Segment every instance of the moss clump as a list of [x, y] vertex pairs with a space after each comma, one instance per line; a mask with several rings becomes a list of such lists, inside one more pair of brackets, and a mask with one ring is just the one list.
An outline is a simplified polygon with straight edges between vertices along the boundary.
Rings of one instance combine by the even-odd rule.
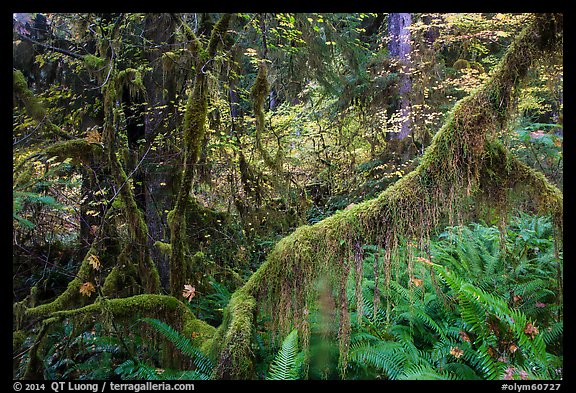
[[171, 246], [169, 243], [165, 243], [160, 241], [156, 241], [154, 244], [154, 248], [155, 246], [163, 255], [168, 256], [170, 255], [171, 251]]
[[143, 94], [145, 91], [145, 87], [143, 81], [142, 73], [139, 69], [131, 68], [127, 68], [117, 73], [116, 79], [118, 86], [117, 88], [120, 92], [122, 88], [128, 88], [129, 93], [131, 97], [135, 97], [139, 94]]
[[94, 55], [88, 54], [82, 57], [82, 59], [89, 70], [93, 71], [97, 71], [101, 69], [105, 65], [106, 61], [102, 58]]
[[19, 349], [22, 345], [28, 336], [26, 332], [22, 330], [17, 330], [12, 333], [13, 338], [13, 351], [15, 351]]
[[41, 101], [30, 91], [25, 77], [22, 72], [18, 70], [13, 70], [13, 92], [16, 98], [18, 98], [23, 103], [28, 114], [35, 120], [39, 122], [43, 120], [46, 115], [46, 111]]
[[457, 70], [467, 69], [470, 68], [470, 64], [467, 60], [463, 59], [458, 59], [453, 65], [452, 67]]

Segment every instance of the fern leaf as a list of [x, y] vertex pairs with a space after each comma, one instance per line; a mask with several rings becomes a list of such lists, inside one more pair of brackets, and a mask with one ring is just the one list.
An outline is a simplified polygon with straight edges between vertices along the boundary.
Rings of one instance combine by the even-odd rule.
[[297, 367], [296, 357], [298, 350], [298, 330], [294, 328], [283, 341], [280, 349], [270, 366], [270, 370], [266, 378], [268, 380], [294, 380], [299, 378]]
[[180, 350], [184, 354], [190, 357], [194, 365], [198, 371], [209, 376], [212, 372], [214, 366], [211, 360], [197, 348], [193, 346], [189, 339], [181, 334], [165, 323], [157, 319], [151, 318], [143, 318], [141, 320], [149, 324], [162, 334]]

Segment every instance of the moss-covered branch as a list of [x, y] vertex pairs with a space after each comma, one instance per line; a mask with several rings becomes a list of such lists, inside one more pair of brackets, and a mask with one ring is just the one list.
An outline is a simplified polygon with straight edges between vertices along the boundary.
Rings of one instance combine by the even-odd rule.
[[[534, 195], [539, 195], [541, 211], [561, 215], [562, 195], [542, 177], [516, 161], [507, 159], [510, 165], [498, 165], [492, 144], [497, 130], [503, 128], [519, 85], [535, 62], [552, 53], [560, 46], [562, 37], [562, 16], [538, 14], [517, 38], [485, 85], [455, 106], [442, 128], [438, 131], [417, 168], [380, 194], [377, 198], [358, 204], [312, 226], [299, 227], [294, 233], [278, 242], [264, 263], [237, 293], [226, 310], [226, 320], [215, 335], [221, 338], [222, 347], [214, 340], [213, 347], [221, 353], [216, 378], [250, 378], [250, 365], [252, 361], [248, 333], [254, 326], [254, 310], [260, 309], [273, 317], [277, 327], [286, 330], [289, 325], [305, 324], [314, 298], [314, 284], [321, 276], [338, 285], [344, 285], [343, 275], [347, 275], [354, 260], [354, 250], [358, 243], [379, 245], [387, 250], [384, 264], [388, 263], [402, 237], [425, 241], [431, 229], [444, 220], [459, 216], [465, 200], [479, 194], [487, 184], [483, 180], [489, 168], [503, 179], [510, 178], [513, 185], [526, 181]], [[345, 343], [348, 338], [345, 327], [338, 338]], [[341, 315], [341, 323], [349, 324], [349, 318]], [[346, 361], [341, 359], [340, 365], [345, 366]], [[511, 168], [517, 171], [512, 178]], [[501, 203], [499, 199], [488, 203]]]
[[111, 327], [116, 326], [116, 322], [128, 321], [131, 325], [135, 318], [153, 317], [164, 321], [190, 339], [192, 344], [201, 348], [204, 343], [210, 341], [214, 334], [215, 328], [195, 317], [183, 303], [171, 296], [161, 295], [145, 294], [123, 298], [111, 299], [99, 298], [93, 303], [85, 306], [67, 310], [53, 310], [47, 318], [43, 320], [33, 346], [30, 352], [30, 360], [26, 370], [25, 379], [42, 379], [42, 374], [38, 371], [43, 369], [41, 360], [44, 356], [45, 348], [44, 341], [49, 327], [55, 322], [65, 319], [73, 319], [77, 325], [90, 324], [97, 318], [102, 323]]
[[58, 157], [62, 159], [71, 158], [74, 164], [80, 163], [87, 164], [99, 161], [102, 157], [103, 147], [98, 143], [93, 143], [81, 138], [78, 138], [53, 144], [44, 149], [44, 154], [50, 157]]
[[170, 321], [176, 329], [180, 330], [188, 337], [190, 337], [194, 344], [199, 346], [206, 340], [211, 339], [216, 329], [203, 321], [197, 319], [183, 303], [174, 297], [165, 295], [145, 294], [124, 298], [108, 299], [102, 298], [95, 302], [89, 305], [75, 309], [55, 311], [50, 316], [62, 319], [67, 318], [71, 318], [82, 315], [104, 313], [117, 319], [132, 319], [136, 316], [149, 317], [163, 317], [170, 316]]
[[72, 139], [73, 137], [55, 124], [51, 122], [47, 115], [46, 109], [40, 99], [34, 95], [34, 93], [29, 89], [25, 78], [21, 71], [17, 70], [13, 70], [13, 92], [15, 97], [23, 104], [28, 115], [39, 124], [44, 125], [45, 129], [57, 136], [66, 139]]
[[94, 244], [86, 254], [74, 279], [68, 283], [67, 288], [51, 302], [25, 309], [24, 316], [27, 320], [39, 318], [44, 318], [57, 311], [86, 305], [91, 300], [80, 294], [80, 288], [83, 283], [90, 280], [93, 282], [94, 272], [89, 263], [90, 255], [99, 255]]

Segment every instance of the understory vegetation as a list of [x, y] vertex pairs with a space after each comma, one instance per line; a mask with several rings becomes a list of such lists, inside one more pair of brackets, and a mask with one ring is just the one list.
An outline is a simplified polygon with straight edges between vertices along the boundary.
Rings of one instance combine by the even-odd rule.
[[13, 27], [13, 378], [56, 380], [560, 380], [564, 378], [563, 159], [563, 14], [491, 13], [77, 13], [14, 13]]

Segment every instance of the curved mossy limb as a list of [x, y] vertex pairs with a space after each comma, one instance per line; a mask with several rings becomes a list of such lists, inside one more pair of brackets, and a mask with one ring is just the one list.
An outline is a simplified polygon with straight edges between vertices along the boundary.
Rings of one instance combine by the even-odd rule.
[[[27, 366], [23, 379], [42, 379], [42, 358], [47, 349], [45, 343], [46, 334], [53, 323], [65, 319], [74, 319], [76, 324], [92, 324], [96, 316], [100, 322], [106, 323], [111, 320], [118, 321], [133, 321], [135, 317], [153, 317], [164, 321], [190, 339], [191, 343], [195, 346], [200, 347], [207, 341], [212, 339], [216, 329], [207, 323], [196, 318], [188, 308], [180, 301], [173, 297], [165, 295], [152, 295], [146, 294], [124, 298], [108, 299], [100, 298], [92, 304], [77, 308], [52, 312], [48, 318], [43, 320], [34, 343], [30, 351], [30, 360]], [[18, 333], [20, 337], [23, 333]]]
[[48, 131], [59, 137], [66, 139], [72, 139], [73, 137], [69, 134], [53, 123], [48, 119], [47, 112], [41, 100], [37, 97], [34, 94], [29, 88], [25, 77], [20, 70], [13, 70], [13, 91], [14, 95], [24, 106], [26, 111], [31, 118], [39, 124], [43, 124]]
[[94, 275], [94, 271], [89, 262], [91, 255], [98, 255], [95, 246], [92, 246], [86, 254], [74, 279], [68, 283], [66, 290], [56, 297], [53, 301], [26, 309], [24, 315], [26, 319], [43, 318], [57, 311], [85, 305], [91, 300], [80, 293], [80, 288], [83, 283], [89, 280], [93, 280]]
[[223, 322], [216, 332], [211, 343], [213, 347], [208, 349], [213, 358], [215, 353], [219, 354], [219, 359], [213, 373], [213, 379], [251, 379], [253, 372], [253, 366], [252, 339], [254, 331], [254, 326], [253, 322], [255, 313], [256, 299], [244, 291], [237, 291], [232, 297], [224, 313]]
[[203, 321], [196, 318], [188, 308], [180, 300], [168, 295], [144, 294], [123, 298], [107, 299], [101, 298], [97, 301], [89, 305], [75, 309], [56, 311], [51, 314], [51, 317], [60, 319], [77, 317], [83, 315], [90, 314], [107, 313], [115, 318], [122, 319], [130, 319], [136, 316], [149, 317], [159, 317], [164, 318], [169, 315], [171, 320], [166, 321], [189, 338], [194, 345], [201, 346], [204, 341], [212, 338], [216, 329], [212, 326]]
[[[538, 14], [516, 39], [487, 83], [456, 105], [426, 151], [418, 167], [388, 188], [376, 198], [353, 206], [313, 225], [299, 228], [292, 234], [278, 242], [265, 261], [244, 286], [235, 293], [225, 312], [225, 320], [215, 336], [221, 339], [221, 347], [215, 342], [212, 347], [221, 353], [216, 377], [235, 379], [248, 378], [252, 360], [247, 333], [254, 328], [255, 319], [253, 313], [262, 308], [280, 328], [291, 324], [305, 324], [315, 289], [315, 282], [321, 274], [341, 288], [347, 281], [341, 278], [351, 270], [349, 264], [354, 260], [353, 251], [357, 244], [375, 244], [387, 250], [383, 263], [388, 264], [402, 238], [413, 238], [424, 244], [432, 228], [445, 220], [461, 216], [465, 201], [477, 196], [484, 186], [485, 172], [492, 170], [502, 179], [513, 177], [518, 182], [527, 182], [534, 194], [547, 203], [539, 203], [542, 212], [557, 214], [561, 211], [562, 199], [557, 190], [542, 176], [515, 160], [507, 159], [507, 166], [489, 160], [494, 151], [492, 143], [497, 131], [504, 126], [520, 82], [525, 78], [529, 69], [536, 61], [558, 49], [561, 42], [562, 15]], [[350, 318], [340, 314], [341, 323], [350, 324]], [[346, 334], [340, 334], [341, 347], [345, 347]], [[343, 369], [346, 365], [346, 359], [340, 359], [339, 364]], [[509, 171], [514, 168], [519, 172], [514, 175]], [[501, 203], [499, 199], [488, 203]], [[348, 326], [340, 330], [345, 333]]]
[[77, 164], [81, 163], [86, 164], [99, 161], [102, 157], [103, 149], [101, 144], [88, 142], [84, 139], [78, 138], [53, 144], [47, 147], [43, 150], [43, 154], [49, 157], [57, 157], [61, 159], [71, 158], [73, 164]]
[[38, 122], [42, 121], [46, 115], [46, 111], [41, 101], [32, 92], [29, 88], [25, 77], [20, 70], [13, 70], [13, 92], [16, 98], [20, 100], [24, 106], [28, 115]]

